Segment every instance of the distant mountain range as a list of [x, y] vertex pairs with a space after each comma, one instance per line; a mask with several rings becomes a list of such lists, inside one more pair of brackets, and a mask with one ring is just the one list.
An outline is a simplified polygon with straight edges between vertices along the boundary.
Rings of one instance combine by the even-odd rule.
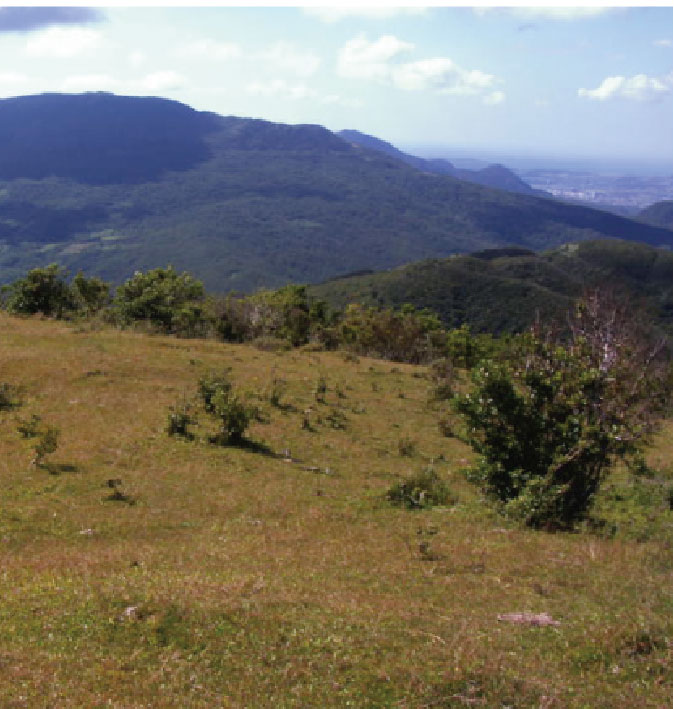
[[311, 294], [340, 309], [353, 302], [372, 306], [399, 307], [406, 303], [435, 311], [447, 326], [455, 328], [466, 322], [477, 332], [519, 332], [530, 326], [537, 315], [546, 320], [563, 314], [587, 287], [600, 287], [627, 294], [645, 306], [661, 330], [672, 333], [672, 252], [641, 244], [619, 240], [584, 241], [539, 253], [520, 248], [492, 249], [444, 259], [430, 259], [382, 272], [362, 273], [335, 279], [310, 287]]
[[473, 183], [526, 195], [543, 196], [551, 197], [549, 193], [533, 188], [508, 168], [500, 164], [494, 164], [475, 170], [459, 168], [446, 159], [426, 159], [405, 153], [384, 141], [355, 130], [342, 130], [338, 134], [346, 140], [355, 145], [379, 151], [401, 160], [411, 166], [426, 172], [450, 176]]
[[0, 283], [12, 280], [34, 266], [57, 262], [72, 270], [82, 269], [117, 283], [140, 270], [171, 264], [204, 280], [209, 291], [222, 292], [279, 286], [289, 282], [316, 282], [357, 269], [386, 269], [422, 259], [505, 246], [539, 250], [586, 239], [619, 238], [671, 248], [671, 230], [583, 207], [484, 186], [409, 164], [398, 157], [363, 147], [320, 126], [288, 125], [201, 112], [167, 99], [117, 96], [101, 92], [77, 95], [47, 94], [0, 100]]

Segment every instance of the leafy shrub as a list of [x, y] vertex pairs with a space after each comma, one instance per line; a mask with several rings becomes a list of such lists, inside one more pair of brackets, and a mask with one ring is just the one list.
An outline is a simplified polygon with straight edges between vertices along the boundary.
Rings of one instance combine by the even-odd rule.
[[204, 288], [202, 283], [186, 273], [180, 274], [169, 265], [166, 269], [159, 268], [143, 273], [137, 271], [133, 277], [117, 288], [113, 304], [114, 310], [121, 323], [126, 325], [139, 321], [144, 321], [161, 331], [167, 333], [188, 333], [202, 323], [204, 315], [200, 304], [204, 298]]
[[215, 413], [215, 408], [214, 398], [219, 392], [223, 392], [225, 396], [230, 395], [232, 388], [232, 384], [229, 379], [228, 372], [227, 371], [220, 373], [212, 372], [203, 376], [199, 379], [197, 387], [198, 395], [202, 400], [205, 411], [209, 413]]
[[252, 409], [244, 404], [234, 392], [232, 385], [226, 373], [222, 374], [213, 373], [200, 378], [198, 385], [198, 392], [203, 402], [205, 411], [213, 416], [218, 421], [218, 431], [209, 439], [214, 443], [220, 445], [227, 445], [239, 443], [243, 440], [243, 435], [253, 417]]
[[167, 434], [171, 437], [181, 437], [191, 441], [195, 435], [189, 430], [189, 426], [196, 424], [197, 420], [194, 414], [192, 403], [184, 400], [175, 406], [171, 407], [168, 415], [167, 430]]
[[219, 430], [210, 440], [214, 443], [220, 445], [228, 445], [240, 443], [243, 439], [243, 435], [249, 424], [252, 417], [250, 410], [234, 393], [225, 394], [224, 391], [218, 391], [212, 399], [213, 407], [213, 414], [218, 421]]
[[652, 431], [663, 410], [663, 384], [671, 367], [657, 356], [663, 353], [662, 343], [654, 343], [639, 328], [627, 305], [604, 300], [597, 293], [580, 302], [570, 321], [570, 331], [565, 338], [552, 331], [543, 332], [537, 327], [520, 339], [508, 362], [484, 361], [472, 371], [473, 391], [453, 399], [453, 405], [467, 424], [466, 440], [481, 457], [477, 465], [468, 471], [469, 478], [483, 488], [507, 514], [535, 527], [569, 527], [585, 516], [613, 457], [631, 454], [642, 437]]
[[400, 310], [368, 308], [358, 304], [349, 304], [336, 328], [341, 344], [359, 354], [378, 357], [401, 362], [419, 363], [428, 361], [445, 349], [444, 335], [439, 318], [428, 310], [416, 310], [412, 305], [404, 305]]
[[59, 429], [43, 422], [39, 415], [32, 414], [30, 419], [26, 420], [20, 420], [17, 430], [23, 438], [30, 438], [37, 439], [33, 446], [35, 455], [31, 464], [40, 467], [44, 465], [44, 458], [54, 452], [58, 448]]
[[428, 468], [396, 484], [389, 489], [386, 496], [392, 504], [405, 507], [409, 509], [421, 509], [450, 503], [453, 499], [449, 488], [432, 467]]
[[110, 285], [101, 279], [96, 277], [87, 277], [80, 271], [74, 277], [70, 286], [72, 300], [74, 308], [77, 312], [85, 317], [89, 317], [97, 313], [107, 307], [110, 303]]
[[55, 263], [43, 268], [35, 268], [28, 272], [26, 276], [3, 288], [8, 295], [6, 301], [6, 308], [10, 313], [19, 314], [33, 314], [40, 313], [47, 317], [61, 318], [66, 312], [74, 309], [75, 305], [72, 292], [67, 282], [67, 272]]

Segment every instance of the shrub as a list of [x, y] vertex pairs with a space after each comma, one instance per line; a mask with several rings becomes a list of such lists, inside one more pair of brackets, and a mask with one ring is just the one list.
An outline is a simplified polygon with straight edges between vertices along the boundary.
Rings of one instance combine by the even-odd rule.
[[170, 407], [166, 432], [171, 437], [181, 437], [191, 441], [195, 435], [189, 430], [189, 426], [196, 424], [197, 422], [193, 409], [193, 406], [191, 402], [184, 400], [174, 406]]
[[67, 281], [67, 272], [56, 264], [52, 264], [46, 267], [33, 269], [24, 277], [7, 286], [3, 290], [9, 294], [6, 300], [6, 308], [10, 313], [19, 314], [33, 314], [40, 313], [47, 317], [61, 318], [65, 312], [74, 309], [75, 305], [72, 293]]
[[250, 408], [244, 404], [234, 392], [232, 385], [226, 373], [220, 374], [214, 373], [200, 378], [198, 385], [198, 392], [203, 402], [205, 411], [213, 416], [218, 421], [218, 431], [210, 438], [211, 442], [220, 445], [227, 445], [239, 443], [243, 440], [243, 435], [253, 417], [253, 413]]
[[670, 367], [658, 359], [663, 351], [662, 343], [653, 343], [630, 315], [629, 306], [595, 294], [580, 302], [565, 335], [536, 328], [519, 340], [508, 361], [486, 360], [472, 371], [473, 391], [453, 399], [454, 407], [467, 424], [466, 440], [481, 457], [477, 465], [468, 471], [469, 479], [480, 485], [505, 513], [535, 527], [568, 527], [584, 517], [612, 459], [633, 452], [640, 438], [652, 431], [663, 409], [663, 389], [671, 391], [663, 379]]
[[0, 411], [12, 409], [20, 405], [18, 397], [18, 388], [6, 382], [0, 382]]
[[85, 277], [81, 271], [76, 274], [70, 286], [72, 301], [75, 310], [80, 314], [86, 317], [92, 316], [102, 310], [110, 304], [110, 285], [101, 279], [96, 277]]
[[149, 322], [154, 328], [166, 333], [188, 332], [197, 328], [203, 318], [203, 311], [199, 304], [204, 300], [204, 288], [202, 283], [186, 273], [180, 274], [169, 265], [166, 269], [158, 268], [145, 273], [136, 272], [133, 277], [117, 288], [113, 304], [114, 310], [121, 323], [127, 325], [137, 321]]
[[453, 499], [449, 488], [432, 467], [428, 468], [396, 484], [389, 489], [386, 496], [390, 503], [412, 509], [421, 509], [450, 503]]

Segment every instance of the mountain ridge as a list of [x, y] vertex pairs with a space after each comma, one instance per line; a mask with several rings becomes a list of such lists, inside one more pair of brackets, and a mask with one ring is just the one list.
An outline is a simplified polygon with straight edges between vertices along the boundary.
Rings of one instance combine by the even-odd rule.
[[[0, 282], [9, 282], [32, 268], [53, 262], [119, 283], [137, 271], [171, 264], [202, 279], [210, 291], [220, 292], [282, 286], [289, 282], [316, 282], [349, 271], [389, 268], [422, 259], [509, 245], [538, 250], [589, 238], [625, 238], [670, 247], [671, 231], [583, 207], [565, 205], [552, 200], [512, 193], [418, 170], [384, 153], [355, 147], [320, 125], [289, 125], [203, 112], [165, 99], [117, 96], [110, 94], [48, 94], [0, 101], [0, 132], [3, 149], [11, 143], [11, 162], [4, 152], [5, 172], [0, 171]], [[50, 125], [58, 140], [55, 149], [43, 153], [31, 146], [34, 139], [45, 141], [55, 105], [81, 124], [83, 106], [87, 107], [88, 134], [81, 136], [77, 160], [63, 161], [61, 148], [78, 136]], [[167, 119], [159, 141], [143, 141], [158, 115]], [[19, 105], [24, 117], [12, 134], [6, 107]], [[121, 155], [129, 158], [130, 174], [116, 174], [124, 165]], [[110, 145], [109, 124], [114, 123], [115, 143]]]

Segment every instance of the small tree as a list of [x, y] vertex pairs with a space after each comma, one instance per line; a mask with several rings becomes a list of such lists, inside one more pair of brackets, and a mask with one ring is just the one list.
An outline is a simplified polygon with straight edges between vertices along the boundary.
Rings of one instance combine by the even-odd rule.
[[454, 408], [463, 416], [467, 426], [466, 440], [480, 456], [478, 464], [469, 471], [469, 478], [481, 485], [490, 498], [496, 500], [504, 512], [533, 526], [570, 527], [586, 513], [613, 457], [635, 453], [641, 440], [654, 430], [672, 388], [666, 383], [671, 374], [665, 359], [664, 342], [649, 338], [627, 304], [596, 292], [579, 302], [564, 336], [537, 326], [519, 340], [508, 361], [485, 360], [472, 371], [473, 391], [453, 398]]

